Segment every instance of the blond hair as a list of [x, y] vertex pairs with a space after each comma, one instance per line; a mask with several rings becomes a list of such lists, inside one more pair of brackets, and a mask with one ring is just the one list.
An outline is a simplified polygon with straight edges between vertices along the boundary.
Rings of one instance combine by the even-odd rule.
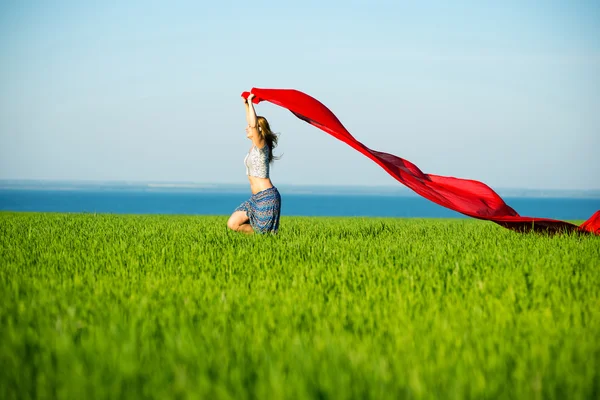
[[261, 116], [257, 116], [257, 126], [259, 135], [264, 139], [269, 149], [268, 159], [269, 163], [274, 162], [272, 161], [276, 160], [280, 158], [273, 156], [273, 149], [277, 146], [278, 140], [278, 135], [272, 132], [268, 122], [265, 118]]

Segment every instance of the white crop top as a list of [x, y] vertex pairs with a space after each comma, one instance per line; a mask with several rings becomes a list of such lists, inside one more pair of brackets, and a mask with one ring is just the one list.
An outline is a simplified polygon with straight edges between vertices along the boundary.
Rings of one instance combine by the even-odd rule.
[[246, 156], [244, 160], [246, 167], [246, 175], [262, 178], [269, 178], [269, 147], [265, 144], [262, 148], [258, 148], [253, 145], [249, 152]]

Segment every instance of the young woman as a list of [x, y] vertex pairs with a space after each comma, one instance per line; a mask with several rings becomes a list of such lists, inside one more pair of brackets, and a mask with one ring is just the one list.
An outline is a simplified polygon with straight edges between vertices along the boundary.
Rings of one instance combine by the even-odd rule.
[[254, 95], [250, 94], [244, 101], [248, 125], [246, 129], [246, 135], [253, 143], [245, 159], [246, 171], [250, 184], [252, 195], [249, 200], [241, 204], [230, 217], [227, 224], [228, 228], [246, 233], [277, 233], [279, 225], [281, 202], [280, 194], [269, 178], [269, 165], [274, 161], [273, 149], [277, 144], [277, 137], [271, 130], [268, 122], [264, 117], [256, 115], [252, 101]]

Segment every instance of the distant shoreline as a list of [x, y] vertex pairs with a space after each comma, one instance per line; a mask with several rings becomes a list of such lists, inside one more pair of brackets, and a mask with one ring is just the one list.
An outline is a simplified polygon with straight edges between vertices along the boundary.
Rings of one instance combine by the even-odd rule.
[[[159, 192], [193, 192], [216, 193], [245, 193], [249, 190], [247, 184], [230, 184], [187, 182], [145, 181], [76, 181], [54, 180], [0, 180], [0, 190], [33, 190], [42, 191], [46, 190], [61, 191], [136, 191]], [[328, 185], [303, 185], [281, 184], [276, 186], [283, 192], [300, 195], [304, 194], [309, 195], [317, 194], [324, 195], [377, 195], [407, 197], [419, 196], [403, 185], [392, 186], [376, 185], [372, 186]], [[596, 198], [600, 199], [600, 189], [586, 190], [581, 190], [502, 188], [494, 188], [499, 195], [508, 198]]]

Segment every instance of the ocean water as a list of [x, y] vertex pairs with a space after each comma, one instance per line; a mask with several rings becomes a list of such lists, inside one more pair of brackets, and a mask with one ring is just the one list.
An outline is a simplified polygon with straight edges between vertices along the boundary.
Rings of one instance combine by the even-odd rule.
[[[234, 192], [175, 191], [121, 190], [64, 190], [0, 189], [0, 210], [10, 211], [63, 212], [92, 213], [138, 214], [227, 215], [231, 214], [238, 205], [249, 198], [250, 193]], [[339, 194], [305, 194], [290, 192], [280, 189], [282, 197], [282, 215], [295, 216], [348, 216], [454, 218], [463, 218], [463, 215], [437, 205], [421, 197], [401, 195]], [[508, 197], [504, 200], [523, 216], [541, 217], [568, 220], [585, 220], [600, 208], [600, 198], [546, 198]]]

